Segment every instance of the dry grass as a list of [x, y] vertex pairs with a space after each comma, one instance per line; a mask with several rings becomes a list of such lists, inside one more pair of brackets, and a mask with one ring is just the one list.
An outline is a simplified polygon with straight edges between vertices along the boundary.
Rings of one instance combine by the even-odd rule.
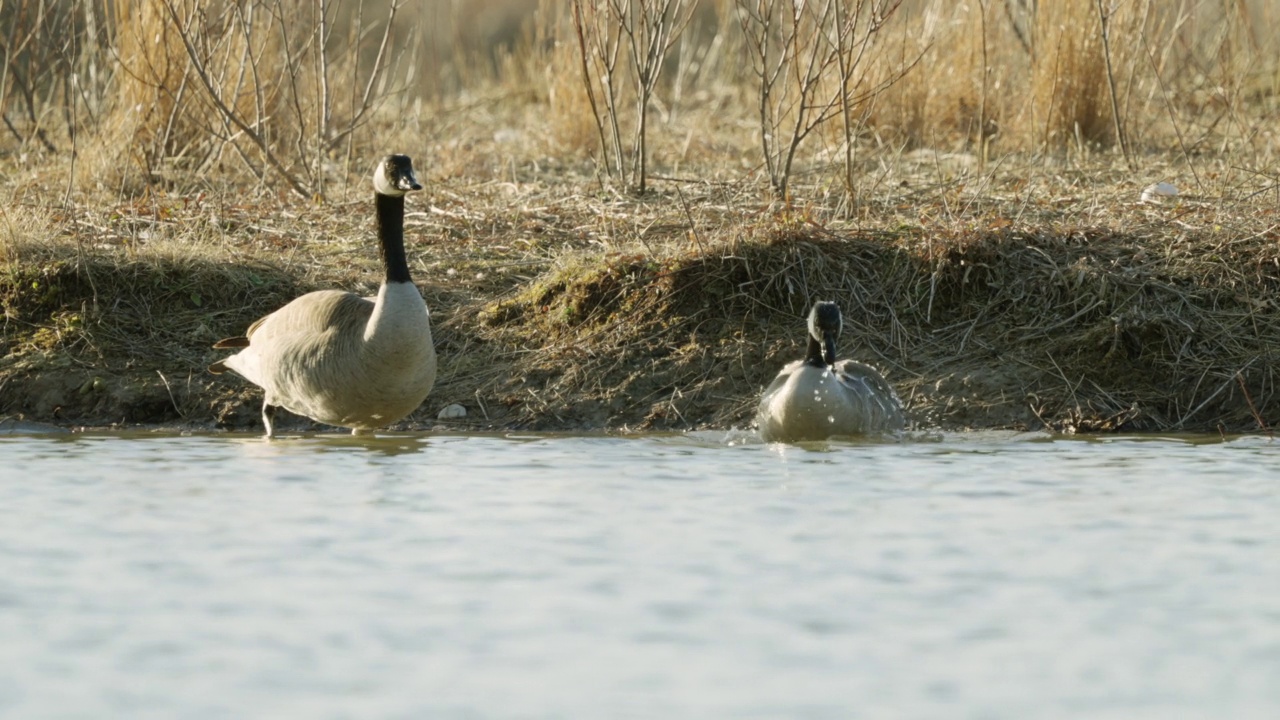
[[[1085, 152], [1116, 142], [1095, 0], [1039, 3], [1039, 12], [1031, 15], [1018, 0], [966, 3], [916, 3], [901, 23], [886, 62], [924, 52], [917, 69], [877, 98], [868, 120], [879, 141], [908, 147], [977, 148], [979, 135], [994, 137], [993, 152]], [[1164, 151], [1176, 145], [1180, 131], [1190, 147], [1214, 141], [1228, 147], [1252, 137], [1251, 148], [1273, 159], [1276, 149], [1256, 143], [1264, 107], [1275, 109], [1278, 74], [1274, 50], [1280, 46], [1275, 20], [1280, 9], [1275, 2], [1232, 3], [1228, 9], [1214, 9], [1207, 4], [1132, 2], [1115, 4], [1110, 20], [1112, 68], [1123, 124], [1139, 153]], [[1243, 121], [1232, 131], [1223, 125], [1232, 114]]]
[[[917, 200], [909, 210], [930, 213], [934, 220], [890, 216], [872, 226], [849, 226], [814, 208], [763, 217], [745, 208], [741, 197], [704, 187], [694, 220], [702, 238], [689, 238], [688, 223], [672, 215], [634, 219], [650, 230], [608, 252], [570, 255], [550, 271], [461, 318], [494, 353], [523, 369], [485, 382], [488, 397], [521, 409], [516, 417], [537, 427], [622, 426], [641, 428], [722, 427], [747, 422], [758, 390], [782, 363], [803, 353], [802, 317], [814, 299], [836, 298], [846, 310], [850, 330], [845, 352], [887, 370], [921, 425], [1048, 427], [1071, 430], [1257, 428], [1246, 392], [1264, 418], [1277, 416], [1275, 351], [1280, 328], [1270, 297], [1280, 276], [1279, 232], [1274, 211], [1260, 224], [1245, 207], [1196, 203], [1173, 210], [1099, 201], [1084, 194], [1050, 196], [1045, 185], [982, 207], [960, 195]], [[1177, 216], [1180, 230], [1169, 232], [1169, 216]]]
[[[442, 368], [438, 386], [414, 423], [429, 422], [438, 407], [458, 401], [472, 410], [465, 427], [670, 429], [739, 426], [749, 422], [757, 392], [781, 364], [803, 352], [802, 317], [814, 299], [835, 298], [845, 309], [848, 327], [842, 353], [880, 366], [897, 385], [919, 426], [1244, 430], [1258, 427], [1250, 402], [1266, 423], [1280, 415], [1276, 381], [1280, 318], [1273, 301], [1280, 279], [1280, 230], [1274, 186], [1261, 203], [1240, 187], [1160, 207], [1135, 203], [1137, 185], [1101, 172], [1059, 171], [950, 179], [935, 163], [899, 163], [863, 220], [850, 221], [822, 203], [776, 207], [759, 185], [666, 184], [644, 201], [592, 191], [591, 177], [533, 167], [493, 168], [495, 179], [437, 178], [429, 195], [410, 204], [411, 261], [434, 313]], [[72, 420], [253, 424], [257, 401], [252, 388], [202, 375], [212, 343], [303, 290], [331, 285], [368, 293], [377, 278], [366, 200], [299, 208], [290, 203], [225, 205], [201, 199], [177, 199], [73, 212], [24, 204], [7, 213], [5, 302], [5, 411]], [[438, 146], [420, 161], [428, 168], [451, 148]], [[492, 150], [476, 137], [470, 151], [481, 157]]]
[[[96, 123], [85, 122], [76, 158], [42, 151], [19, 92], [0, 101], [16, 129], [0, 148], [0, 291], [5, 317], [0, 343], [0, 411], [68, 422], [256, 423], [256, 392], [242, 384], [204, 375], [213, 343], [307, 289], [335, 286], [368, 293], [377, 281], [365, 166], [390, 148], [410, 153], [429, 187], [409, 201], [410, 262], [433, 311], [442, 368], [437, 387], [413, 423], [430, 423], [438, 407], [458, 401], [471, 411], [463, 427], [680, 429], [749, 423], [757, 393], [779, 366], [803, 352], [803, 314], [814, 299], [836, 299], [845, 310], [848, 330], [841, 353], [884, 368], [921, 426], [1249, 430], [1280, 417], [1276, 381], [1280, 315], [1274, 300], [1280, 276], [1280, 139], [1272, 128], [1280, 82], [1275, 2], [1243, 3], [1218, 16], [1193, 3], [1144, 17], [1142, 2], [1125, 3], [1112, 19], [1112, 67], [1133, 168], [1121, 161], [1091, 1], [1056, 4], [1016, 33], [1003, 3], [908, 2], [878, 40], [863, 86], [882, 88], [853, 108], [860, 125], [851, 149], [839, 124], [819, 129], [800, 146], [785, 202], [775, 198], [760, 150], [757, 103], [724, 0], [698, 9], [655, 93], [648, 146], [649, 193], [632, 197], [597, 171], [598, 135], [560, 4], [542, 1], [540, 15], [501, 48], [451, 55], [450, 70], [419, 97], [387, 91], [342, 144], [323, 151], [314, 94], [253, 122], [271, 142], [264, 147], [207, 128], [224, 122], [190, 96], [180, 102], [161, 61], [185, 64], [168, 43], [119, 36], [121, 61], [154, 69], [106, 83]], [[1138, 204], [1140, 188], [1159, 179], [1174, 182], [1184, 194], [1161, 205]], [[300, 199], [282, 176], [322, 178], [323, 195]], [[923, 59], [895, 85], [880, 82], [914, 55]], [[120, 97], [152, 110], [122, 121]], [[51, 143], [68, 147], [57, 123], [42, 123]], [[855, 188], [845, 184], [847, 150], [854, 150]], [[165, 120], [176, 108], [191, 112], [188, 127]], [[334, 82], [334, 98], [361, 86]], [[237, 111], [256, 118], [257, 100]], [[412, 16], [404, 33], [423, 31]]]

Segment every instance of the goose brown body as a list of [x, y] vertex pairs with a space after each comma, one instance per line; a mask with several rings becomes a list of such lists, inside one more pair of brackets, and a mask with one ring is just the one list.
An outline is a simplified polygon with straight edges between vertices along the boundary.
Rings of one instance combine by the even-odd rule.
[[428, 395], [436, 376], [437, 365], [427, 305], [409, 277], [403, 249], [403, 193], [419, 188], [407, 156], [388, 156], [374, 172], [380, 241], [387, 275], [376, 297], [368, 298], [337, 290], [323, 290], [305, 294], [252, 324], [244, 337], [220, 341], [214, 348], [241, 348], [239, 352], [209, 366], [213, 373], [231, 370], [264, 389], [263, 418], [268, 437], [274, 435], [273, 412], [277, 406], [320, 422], [364, 432], [396, 422], [414, 411]]
[[839, 311], [833, 303], [817, 303], [810, 315], [809, 353], [806, 359], [794, 361], [783, 368], [764, 392], [757, 413], [757, 424], [762, 438], [770, 442], [821, 441], [832, 437], [870, 435], [896, 432], [904, 427], [904, 414], [898, 397], [891, 386], [873, 366], [852, 360], [834, 361], [834, 343], [841, 326]]

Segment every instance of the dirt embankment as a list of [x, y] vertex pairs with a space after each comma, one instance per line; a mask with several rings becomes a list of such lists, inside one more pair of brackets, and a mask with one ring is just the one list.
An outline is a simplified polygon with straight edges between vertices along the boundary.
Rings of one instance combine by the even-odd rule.
[[[999, 225], [947, 231], [834, 229], [793, 217], [757, 222], [750, 231], [697, 236], [679, 228], [625, 252], [566, 241], [557, 233], [535, 260], [458, 249], [448, 262], [420, 264], [416, 272], [433, 313], [441, 370], [436, 389], [405, 427], [649, 430], [748, 427], [758, 393], [781, 365], [803, 353], [805, 311], [816, 298], [838, 300], [847, 318], [839, 354], [876, 364], [896, 386], [917, 426], [945, 428], [1002, 427], [1093, 431], [1122, 430], [1256, 431], [1279, 416], [1276, 352], [1280, 345], [1280, 234], [1154, 224], [1127, 230]], [[254, 319], [307, 289], [336, 285], [367, 293], [375, 273], [354, 267], [346, 277], [309, 274], [265, 258], [174, 254], [130, 258], [118, 248], [81, 243], [50, 249], [12, 249], [0, 284], [5, 320], [0, 366], [0, 414], [67, 425], [160, 424], [250, 429], [258, 424], [259, 393], [239, 379], [207, 375], [214, 339], [240, 333]], [[436, 421], [436, 412], [452, 402], [469, 409], [464, 420]], [[445, 252], [446, 237], [411, 248], [411, 253]]]

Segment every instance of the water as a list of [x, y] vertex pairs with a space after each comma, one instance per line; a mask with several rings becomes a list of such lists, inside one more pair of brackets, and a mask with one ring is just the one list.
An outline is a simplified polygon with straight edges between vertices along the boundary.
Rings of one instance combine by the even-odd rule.
[[917, 442], [801, 448], [769, 446], [717, 436], [628, 438], [455, 436], [307, 437], [270, 442], [242, 435], [0, 436], [0, 718], [1280, 718], [1280, 446], [1262, 437], [1203, 443], [1171, 438], [1054, 439], [1032, 435], [957, 435]]

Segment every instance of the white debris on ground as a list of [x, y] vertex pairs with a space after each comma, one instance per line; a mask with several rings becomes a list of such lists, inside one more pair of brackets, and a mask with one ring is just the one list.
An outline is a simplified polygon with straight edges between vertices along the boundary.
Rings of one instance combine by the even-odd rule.
[[1141, 203], [1160, 203], [1166, 198], [1176, 197], [1179, 193], [1175, 186], [1167, 182], [1158, 182], [1143, 189], [1141, 196]]
[[436, 418], [442, 420], [458, 419], [466, 417], [467, 412], [464, 406], [455, 403], [447, 406], [440, 410]]

